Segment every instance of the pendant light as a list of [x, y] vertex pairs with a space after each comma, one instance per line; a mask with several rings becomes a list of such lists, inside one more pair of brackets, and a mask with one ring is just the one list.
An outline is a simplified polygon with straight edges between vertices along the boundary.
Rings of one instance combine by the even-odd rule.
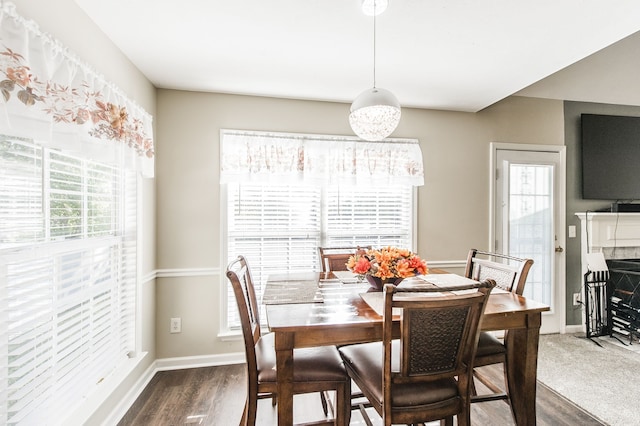
[[363, 10], [365, 10], [366, 3], [373, 1], [373, 88], [365, 90], [354, 101], [351, 106], [349, 120], [352, 129], [360, 138], [370, 141], [378, 141], [382, 140], [391, 134], [396, 128], [399, 123], [401, 115], [401, 110], [399, 102], [395, 96], [388, 90], [376, 87], [376, 11], [378, 4], [381, 0], [363, 0]]
[[368, 16], [380, 15], [385, 11], [388, 6], [388, 0], [362, 0], [362, 5], [361, 3], [363, 13]]

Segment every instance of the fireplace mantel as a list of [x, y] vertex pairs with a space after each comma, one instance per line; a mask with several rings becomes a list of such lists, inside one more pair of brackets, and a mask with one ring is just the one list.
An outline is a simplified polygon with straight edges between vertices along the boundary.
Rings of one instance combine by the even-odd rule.
[[640, 213], [619, 213], [587, 212], [585, 213], [576, 213], [581, 222], [581, 261], [583, 273], [586, 273], [586, 253], [603, 252], [605, 259], [623, 259], [640, 258]]

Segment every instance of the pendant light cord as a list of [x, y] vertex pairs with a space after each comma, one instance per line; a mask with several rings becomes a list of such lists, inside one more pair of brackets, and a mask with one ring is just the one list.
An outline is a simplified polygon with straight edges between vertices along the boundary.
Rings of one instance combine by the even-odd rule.
[[376, 5], [377, 1], [374, 1], [373, 27], [373, 87], [375, 90], [376, 86]]

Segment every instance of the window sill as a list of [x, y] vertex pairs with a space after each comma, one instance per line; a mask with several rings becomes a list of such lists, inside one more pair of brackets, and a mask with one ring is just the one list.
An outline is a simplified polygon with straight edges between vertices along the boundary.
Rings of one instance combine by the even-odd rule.
[[240, 330], [228, 330], [218, 334], [217, 337], [222, 341], [239, 341], [243, 339], [242, 331]]

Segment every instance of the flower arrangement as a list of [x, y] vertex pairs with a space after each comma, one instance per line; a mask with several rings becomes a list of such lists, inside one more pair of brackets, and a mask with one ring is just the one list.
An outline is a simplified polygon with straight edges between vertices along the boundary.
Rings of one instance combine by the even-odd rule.
[[401, 249], [394, 247], [387, 247], [380, 249], [371, 249], [350, 257], [346, 265], [349, 270], [361, 277], [365, 277], [370, 276], [378, 278], [383, 281], [406, 278], [422, 274], [426, 274], [428, 270], [426, 262], [416, 254], [406, 249]]

